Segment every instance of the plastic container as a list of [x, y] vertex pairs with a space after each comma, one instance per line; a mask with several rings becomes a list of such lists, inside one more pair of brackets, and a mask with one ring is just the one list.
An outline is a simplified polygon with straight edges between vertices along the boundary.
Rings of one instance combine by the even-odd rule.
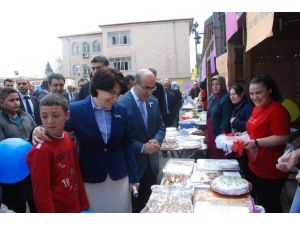
[[194, 163], [194, 159], [169, 159], [163, 169], [163, 174], [181, 174], [189, 176], [192, 174]]
[[196, 126], [195, 122], [191, 121], [186, 121], [188, 122], [183, 121], [179, 122], [179, 124], [181, 129], [185, 129], [194, 128]]

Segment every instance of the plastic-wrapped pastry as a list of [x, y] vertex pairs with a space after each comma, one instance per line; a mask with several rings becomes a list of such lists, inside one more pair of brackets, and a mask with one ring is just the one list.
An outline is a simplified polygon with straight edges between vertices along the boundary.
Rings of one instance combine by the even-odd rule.
[[177, 186], [167, 187], [155, 185], [153, 186], [152, 187], [152, 193], [146, 206], [142, 211], [144, 213], [192, 213], [193, 211], [192, 199], [193, 189], [189, 188], [185, 188]]

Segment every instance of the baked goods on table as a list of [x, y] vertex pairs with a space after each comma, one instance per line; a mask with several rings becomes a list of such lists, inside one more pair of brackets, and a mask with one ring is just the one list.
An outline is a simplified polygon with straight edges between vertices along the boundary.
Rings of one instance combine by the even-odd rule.
[[211, 189], [220, 194], [226, 195], [237, 196], [246, 194], [250, 192], [250, 183], [246, 180], [240, 177], [232, 176], [227, 176], [223, 175], [214, 179], [211, 183]]
[[162, 179], [162, 180], [161, 184], [165, 186], [180, 185], [184, 185], [186, 180], [186, 176], [181, 174], [166, 174]]
[[211, 190], [207, 189], [195, 189], [193, 196], [194, 213], [207, 211], [210, 210], [213, 212], [244, 212], [248, 213], [253, 211], [252, 201], [251, 200], [251, 196], [249, 195], [237, 196], [231, 197], [233, 196], [228, 196], [220, 195]]
[[191, 188], [186, 188], [175, 186], [170, 187], [166, 187], [158, 185], [151, 186], [152, 193], [145, 207], [141, 212], [144, 213], [193, 213], [192, 197], [193, 191]]
[[201, 171], [194, 171], [189, 181], [190, 181], [189, 184], [194, 187], [201, 188], [210, 188], [211, 182], [217, 177], [222, 175], [222, 173], [217, 171], [211, 171], [207, 172]]

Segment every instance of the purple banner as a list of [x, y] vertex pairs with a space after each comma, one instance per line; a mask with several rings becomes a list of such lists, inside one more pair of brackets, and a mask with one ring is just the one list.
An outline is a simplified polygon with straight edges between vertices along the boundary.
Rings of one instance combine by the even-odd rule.
[[215, 64], [215, 58], [213, 52], [211, 52], [210, 55], [210, 62], [211, 74], [215, 73], [216, 69]]
[[225, 15], [226, 31], [226, 40], [227, 42], [238, 29], [237, 19], [236, 12], [227, 12]]
[[210, 54], [210, 60], [211, 74], [215, 73], [216, 71], [215, 59], [216, 55], [216, 51], [215, 40], [214, 43], [213, 48]]
[[202, 63], [201, 70], [202, 68], [201, 76], [202, 82], [206, 77], [206, 59], [205, 54], [202, 59]]

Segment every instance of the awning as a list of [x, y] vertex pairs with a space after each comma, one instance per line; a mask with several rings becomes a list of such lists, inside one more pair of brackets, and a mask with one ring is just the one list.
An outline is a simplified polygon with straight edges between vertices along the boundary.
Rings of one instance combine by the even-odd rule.
[[216, 65], [219, 76], [220, 75], [224, 76], [226, 81], [226, 84], [228, 84], [228, 54], [227, 52], [223, 54], [216, 58]]
[[247, 38], [246, 51], [248, 51], [255, 46], [267, 38], [273, 35], [272, 29], [273, 27], [274, 16], [274, 12], [247, 12], [246, 15], [247, 34]]

